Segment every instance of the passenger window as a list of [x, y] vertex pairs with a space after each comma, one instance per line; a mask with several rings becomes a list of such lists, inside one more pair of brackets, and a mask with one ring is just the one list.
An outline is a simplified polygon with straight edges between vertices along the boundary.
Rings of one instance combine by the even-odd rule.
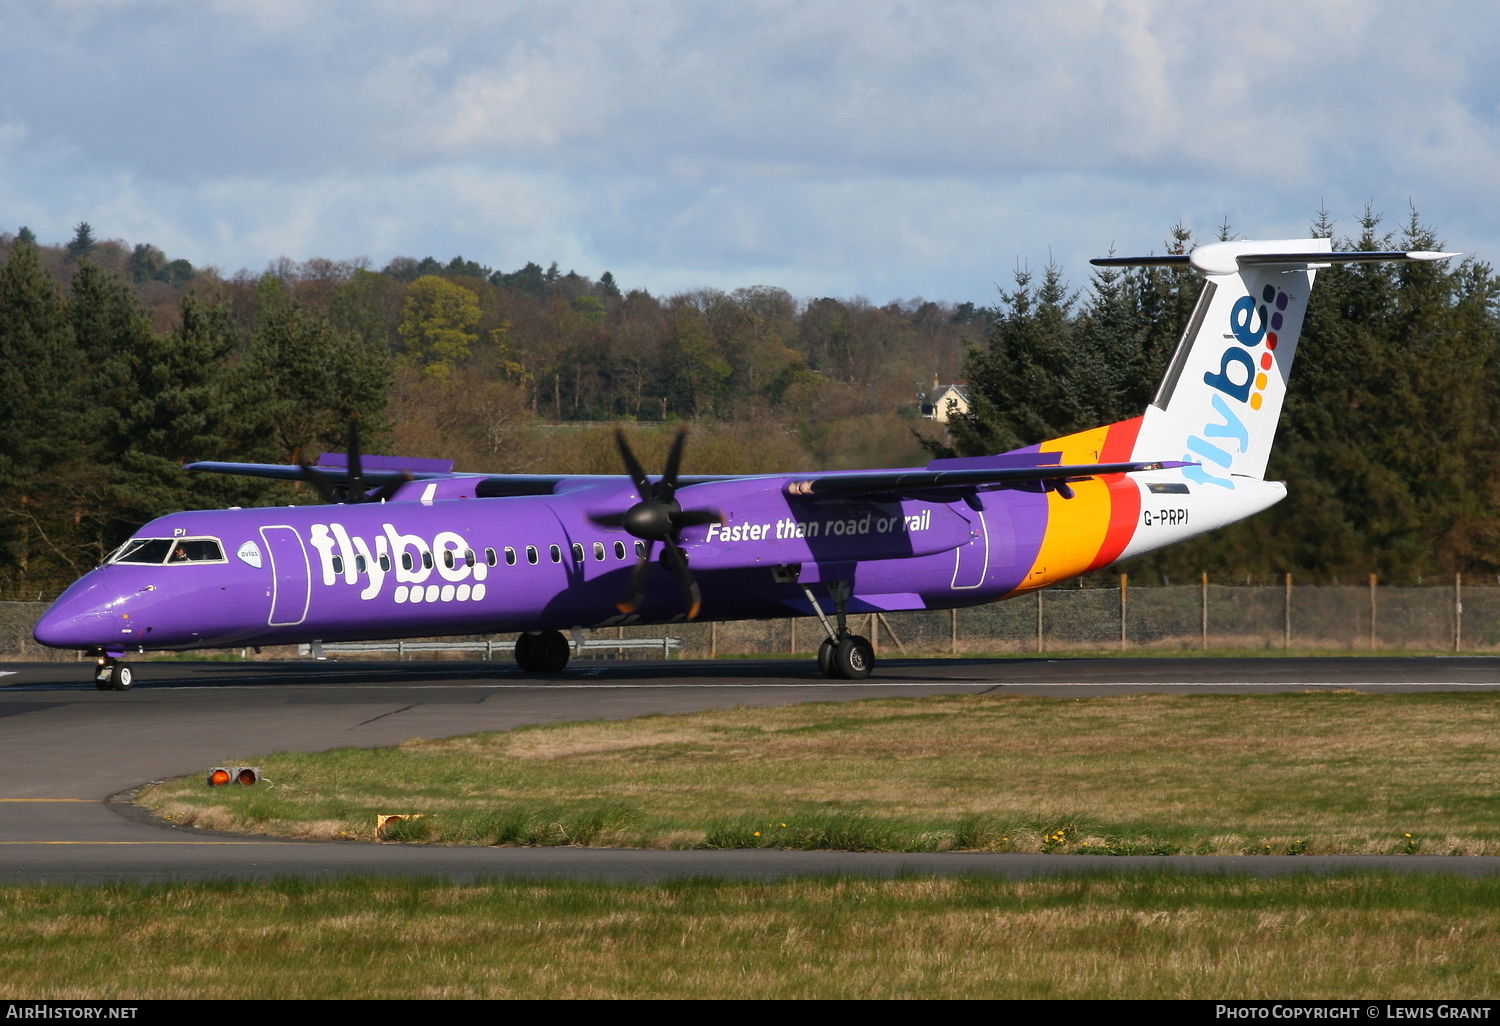
[[413, 568], [413, 562], [411, 553], [407, 551], [403, 551], [401, 557], [403, 569], [410, 572]]
[[646, 552], [645, 542], [640, 540], [635, 541], [634, 546], [637, 558], [641, 558], [645, 556]]
[[511, 547], [504, 547], [506, 565], [511, 566], [515, 565], [517, 559], [515, 549]]
[[430, 551], [422, 551], [422, 562], [425, 569], [432, 569], [433, 565], [432, 555]]
[[[494, 548], [487, 547], [485, 550], [485, 561], [488, 566], [493, 567], [497, 565], [497, 554]], [[513, 557], [508, 559], [508, 563], [514, 563]], [[507, 550], [509, 553], [511, 550]]]
[[593, 545], [595, 561], [603, 561], [606, 557], [606, 550], [603, 543], [596, 541]]
[[356, 572], [361, 574], [367, 572], [367, 562], [365, 556], [361, 554], [357, 554], [355, 558], [355, 564]]
[[445, 548], [444, 550], [443, 557], [444, 564], [446, 569], [453, 569], [454, 565], [453, 551]]
[[614, 541], [615, 558], [618, 560], [622, 560], [626, 559], [626, 548], [623, 541]]
[[560, 563], [562, 559], [561, 549], [558, 545], [554, 544], [549, 547], [549, 554], [553, 563]]
[[379, 557], [379, 564], [382, 571], [389, 572], [391, 568], [391, 564], [389, 556], [383, 553]]
[[573, 558], [576, 563], [582, 563], [586, 558], [583, 544], [573, 542], [572, 549]]
[[538, 553], [535, 546], [528, 545], [526, 548], [526, 553], [529, 564], [536, 565], [538, 562]]
[[338, 555], [334, 555], [331, 560], [333, 572], [337, 575], [342, 575], [344, 571], [344, 565], [342, 557]]
[[471, 549], [466, 549], [464, 559], [465, 565], [472, 568], [476, 562], [475, 552]]

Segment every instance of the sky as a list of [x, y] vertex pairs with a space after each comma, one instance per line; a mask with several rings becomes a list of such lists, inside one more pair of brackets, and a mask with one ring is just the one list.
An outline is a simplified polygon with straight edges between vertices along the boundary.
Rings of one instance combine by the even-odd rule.
[[783, 286], [795, 295], [994, 302], [1017, 268], [1056, 262], [1075, 286], [1086, 282], [1090, 256], [1157, 252], [1177, 222], [1209, 240], [1222, 222], [1246, 238], [1300, 238], [1321, 205], [1345, 232], [1368, 203], [1396, 228], [1414, 207], [1451, 247], [1493, 262], [1500, 253], [1500, 61], [1500, 8], [1493, 4], [1359, 0], [1223, 2], [780, 2], [322, 2], [318, 0], [37, 0], [0, 6], [0, 232], [30, 226], [44, 242], [64, 242], [82, 220], [100, 237], [152, 243], [195, 264], [258, 271], [277, 258], [465, 257], [507, 271], [532, 260], [661, 294], [698, 287]]

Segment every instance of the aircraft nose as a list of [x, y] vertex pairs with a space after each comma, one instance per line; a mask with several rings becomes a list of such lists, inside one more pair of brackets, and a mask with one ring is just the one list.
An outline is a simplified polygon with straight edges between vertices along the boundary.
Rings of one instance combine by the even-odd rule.
[[55, 607], [44, 614], [34, 627], [33, 636], [36, 641], [45, 646], [59, 648], [87, 648], [100, 646], [111, 640], [108, 635], [114, 619], [107, 613], [96, 611], [73, 615], [61, 614]]
[[85, 648], [98, 647], [111, 642], [110, 629], [113, 625], [113, 616], [102, 604], [91, 601], [95, 589], [87, 587], [80, 589], [75, 586], [63, 594], [38, 620], [33, 630], [33, 639], [45, 646], [59, 648]]

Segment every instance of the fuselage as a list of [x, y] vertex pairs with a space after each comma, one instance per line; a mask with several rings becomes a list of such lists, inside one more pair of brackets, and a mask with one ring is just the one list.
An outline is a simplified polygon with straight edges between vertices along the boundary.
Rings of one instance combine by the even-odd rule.
[[[133, 537], [168, 544], [136, 548], [150, 562], [111, 561], [81, 578], [60, 597], [34, 629], [38, 642], [55, 647], [124, 652], [548, 630], [678, 621], [685, 615], [681, 596], [669, 571], [652, 561], [644, 605], [627, 617], [615, 608], [638, 559], [637, 540], [620, 528], [600, 526], [591, 517], [624, 509], [637, 499], [625, 477], [576, 477], [563, 480], [550, 495], [474, 498], [472, 479], [455, 478], [423, 486], [418, 497], [393, 502], [181, 512], [151, 521]], [[1078, 481], [1072, 499], [1038, 488], [1002, 488], [969, 495], [830, 500], [787, 495], [790, 476], [733, 479], [688, 485], [677, 493], [683, 505], [719, 510], [724, 522], [688, 528], [680, 543], [702, 590], [701, 620], [763, 619], [813, 615], [807, 592], [823, 604], [828, 581], [850, 582], [850, 613], [964, 607], [1035, 589], [1248, 516], [1285, 495], [1278, 482], [1250, 482], [1230, 496], [1186, 485], [1179, 470]], [[1116, 430], [1134, 437], [1137, 421], [1069, 437], [1098, 451]]]

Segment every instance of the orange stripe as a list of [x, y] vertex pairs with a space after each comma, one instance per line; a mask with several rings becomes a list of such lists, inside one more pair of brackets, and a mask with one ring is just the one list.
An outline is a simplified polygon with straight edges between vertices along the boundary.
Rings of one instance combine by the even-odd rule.
[[[1108, 489], [1111, 507], [1109, 523], [1103, 543], [1087, 570], [1091, 571], [1107, 565], [1117, 559], [1131, 539], [1140, 514], [1141, 501], [1138, 486], [1124, 474], [1106, 475], [1103, 479]], [[1143, 418], [1139, 417], [1110, 425], [1100, 456], [1100, 463], [1125, 462], [1130, 459]]]

